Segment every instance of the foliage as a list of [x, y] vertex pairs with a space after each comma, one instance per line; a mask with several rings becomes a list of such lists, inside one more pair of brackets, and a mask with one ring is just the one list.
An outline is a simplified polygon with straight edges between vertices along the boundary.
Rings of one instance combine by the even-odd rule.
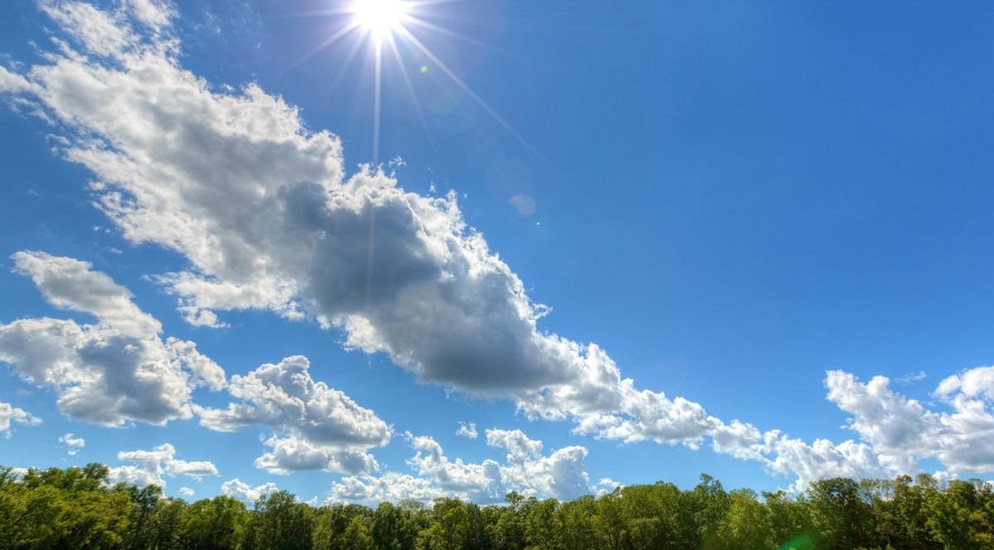
[[994, 490], [988, 482], [955, 480], [941, 487], [931, 476], [900, 476], [892, 480], [825, 479], [812, 483], [806, 492], [793, 496], [781, 491], [758, 495], [749, 489], [725, 491], [720, 482], [705, 474], [692, 490], [682, 490], [669, 482], [627, 487], [599, 497], [585, 496], [566, 503], [509, 492], [504, 505], [480, 506], [453, 498], [439, 498], [429, 507], [415, 502], [383, 503], [373, 509], [355, 504], [311, 507], [284, 490], [261, 497], [251, 509], [232, 497], [222, 496], [190, 502], [165, 497], [158, 486], [108, 485], [106, 466], [92, 463], [82, 468], [30, 470], [18, 476], [11, 468], [0, 467], [0, 548], [23, 549], [60, 548], [208, 549], [473, 550], [687, 549], [804, 550], [841, 548], [930, 550], [994, 548]]

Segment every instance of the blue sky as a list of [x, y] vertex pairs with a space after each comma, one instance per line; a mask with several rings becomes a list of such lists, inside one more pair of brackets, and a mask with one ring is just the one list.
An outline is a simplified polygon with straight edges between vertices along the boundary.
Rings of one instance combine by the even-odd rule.
[[446, 495], [493, 503], [510, 490], [563, 499], [661, 479], [689, 488], [703, 471], [734, 487], [801, 489], [821, 476], [888, 477], [905, 472], [989, 479], [994, 469], [994, 372], [991, 347], [993, 221], [991, 14], [984, 4], [632, 2], [618, 8], [592, 2], [409, 1], [401, 21], [378, 35], [356, 21], [353, 3], [124, 0], [98, 3], [18, 0], [0, 4], [0, 153], [4, 199], [0, 203], [0, 463], [21, 468], [104, 462], [115, 480], [164, 484], [169, 495], [198, 498], [224, 493], [248, 500], [277, 486], [306, 500], [362, 503]]

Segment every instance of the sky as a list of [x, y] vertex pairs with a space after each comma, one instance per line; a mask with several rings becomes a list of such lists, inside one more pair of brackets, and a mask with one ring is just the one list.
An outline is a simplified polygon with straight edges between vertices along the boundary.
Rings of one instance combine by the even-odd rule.
[[818, 478], [931, 474], [940, 479], [994, 478], [994, 303], [993, 66], [994, 14], [985, 3], [633, 1], [618, 5], [581, 1], [383, 0], [372, 7], [347, 1], [11, 0], [0, 5], [0, 464], [17, 468], [107, 464], [112, 481], [162, 485], [168, 495], [191, 500], [225, 494], [247, 501], [281, 488], [312, 504], [456, 497], [483, 504], [501, 502], [508, 491], [566, 500], [660, 479], [688, 489], [706, 472], [730, 488], [801, 491]]

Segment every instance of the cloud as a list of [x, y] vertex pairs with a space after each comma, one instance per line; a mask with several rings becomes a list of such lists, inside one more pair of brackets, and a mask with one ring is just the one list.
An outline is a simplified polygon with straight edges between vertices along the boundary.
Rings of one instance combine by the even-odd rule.
[[992, 368], [984, 366], [966, 370], [941, 381], [933, 394], [950, 410], [930, 408], [893, 390], [887, 377], [875, 376], [864, 384], [853, 374], [837, 370], [826, 372], [827, 398], [849, 415], [846, 426], [858, 435], [859, 441], [847, 440], [837, 444], [823, 438], [808, 443], [773, 430], [763, 433], [750, 424], [737, 421], [727, 425], [722, 423], [712, 432], [714, 450], [741, 458], [760, 461], [773, 472], [796, 476], [793, 488], [802, 490], [813, 480], [831, 477], [891, 477], [898, 474], [918, 474], [922, 460], [935, 459], [947, 469], [946, 474], [994, 472], [994, 445], [990, 436], [994, 431], [994, 412], [990, 409], [994, 400]]
[[923, 371], [919, 371], [915, 372], [909, 373], [897, 379], [897, 382], [902, 385], [907, 385], [919, 382], [924, 380], [929, 376]]
[[171, 20], [177, 15], [174, 7], [168, 1], [150, 0], [127, 0], [128, 7], [134, 16], [145, 25], [155, 31], [160, 31], [171, 25]]
[[85, 440], [80, 437], [75, 437], [73, 433], [67, 433], [59, 437], [59, 442], [66, 446], [68, 455], [73, 456], [77, 454], [85, 445]]
[[226, 409], [194, 408], [203, 426], [218, 431], [235, 431], [251, 425], [267, 425], [280, 437], [273, 436], [264, 443], [272, 449], [256, 460], [256, 466], [277, 474], [284, 474], [299, 470], [318, 470], [357, 473], [375, 470], [378, 466], [367, 449], [385, 445], [390, 439], [390, 427], [372, 411], [359, 406], [344, 393], [311, 378], [308, 358], [301, 356], [286, 357], [277, 364], [265, 364], [243, 376], [233, 375], [228, 385], [228, 393], [242, 401], [229, 404]]
[[897, 462], [900, 469], [907, 470], [923, 458], [936, 458], [952, 472], [994, 472], [994, 442], [990, 436], [994, 431], [994, 414], [991, 409], [994, 398], [994, 367], [985, 366], [969, 369], [946, 378], [939, 383], [934, 394], [950, 410], [929, 410], [919, 403], [889, 389], [889, 380], [884, 377], [875, 377], [867, 384], [860, 383], [851, 376], [840, 372], [829, 373], [830, 398], [852, 416], [849, 425], [878, 450], [888, 463]]
[[541, 454], [542, 442], [530, 439], [521, 430], [504, 430], [492, 429], [486, 431], [488, 446], [505, 449], [508, 453], [504, 464], [489, 458], [480, 463], [468, 463], [459, 458], [450, 459], [432, 437], [405, 434], [415, 453], [407, 462], [417, 476], [388, 471], [381, 475], [346, 476], [332, 485], [330, 501], [372, 504], [377, 502], [409, 499], [427, 502], [442, 496], [455, 497], [479, 503], [502, 502], [507, 492], [514, 490], [527, 495], [538, 495], [567, 500], [598, 491], [589, 484], [589, 477], [584, 468], [584, 460], [588, 452], [584, 447], [573, 446], [555, 450], [546, 457]]
[[848, 440], [837, 444], [825, 439], [818, 439], [810, 444], [774, 432], [769, 435], [767, 450], [774, 457], [766, 463], [772, 471], [797, 476], [791, 488], [796, 491], [804, 490], [813, 481], [826, 478], [845, 477], [856, 479], [867, 478], [890, 478], [891, 470], [881, 463], [880, 458], [869, 445]]
[[518, 462], [541, 455], [543, 445], [541, 441], [530, 439], [520, 430], [487, 429], [486, 436], [487, 445], [493, 447], [503, 448], [508, 451], [507, 458], [507, 462]]
[[890, 389], [888, 377], [875, 376], [867, 384], [862, 384], [851, 374], [840, 371], [828, 371], [825, 383], [828, 390], [828, 399], [852, 416], [849, 420], [848, 427], [860, 434], [861, 439], [871, 444], [876, 451], [883, 454], [882, 460], [893, 464], [895, 469], [906, 472], [914, 469], [916, 457], [928, 443], [919, 439], [927, 433], [934, 433], [938, 416], [928, 411], [917, 401], [908, 399]]
[[209, 461], [184, 461], [176, 458], [176, 451], [173, 445], [168, 442], [155, 447], [151, 450], [120, 451], [117, 455], [117, 460], [130, 462], [133, 464], [110, 468], [108, 479], [110, 483], [124, 482], [141, 487], [153, 484], [165, 487], [164, 475], [170, 476], [183, 475], [195, 478], [218, 475], [218, 471], [215, 465]]
[[960, 373], [949, 376], [940, 382], [935, 392], [938, 397], [948, 400], [958, 395], [967, 398], [982, 398], [988, 401], [994, 400], [994, 366], [984, 366], [966, 370]]
[[293, 437], [278, 438], [273, 436], [264, 443], [272, 449], [255, 460], [255, 466], [271, 473], [284, 475], [301, 470], [321, 470], [331, 472], [361, 473], [376, 470], [379, 466], [374, 457], [363, 449], [351, 448], [342, 448], [332, 445], [314, 444], [307, 440]]
[[15, 263], [17, 272], [29, 276], [49, 303], [60, 308], [90, 314], [112, 329], [125, 336], [138, 337], [161, 332], [162, 326], [156, 319], [140, 310], [131, 300], [132, 294], [125, 288], [117, 284], [107, 275], [92, 270], [92, 264], [71, 258], [53, 256], [43, 252], [21, 251], [11, 256]]
[[8, 438], [11, 434], [12, 426], [13, 422], [30, 426], [42, 423], [40, 419], [20, 408], [14, 407], [10, 403], [0, 402], [0, 433], [4, 433]]
[[387, 472], [380, 476], [346, 476], [332, 486], [328, 500], [329, 503], [355, 503], [373, 507], [383, 502], [391, 502], [396, 503], [406, 499], [426, 503], [430, 502], [437, 498], [448, 496], [447, 492], [433, 485], [431, 481], [426, 479], [396, 472]]
[[192, 417], [190, 405], [193, 388], [206, 387], [216, 392], [224, 385], [224, 371], [211, 360], [199, 353], [192, 342], [160, 337], [161, 324], [132, 303], [130, 292], [82, 261], [35, 252], [19, 252], [13, 255], [18, 272], [30, 276], [46, 299], [54, 306], [88, 314], [98, 319], [96, 324], [79, 324], [75, 321], [46, 318], [28, 318], [0, 325], [0, 361], [12, 365], [19, 376], [28, 382], [53, 389], [58, 394], [57, 405], [64, 414], [83, 421], [108, 426], [122, 426], [130, 419], [160, 425], [173, 419]]
[[192, 488], [186, 487], [181, 487], [178, 491], [179, 495], [185, 498], [190, 498], [194, 496], [196, 492]]
[[475, 423], [471, 422], [468, 423], [460, 421], [459, 423], [459, 427], [456, 432], [456, 436], [464, 437], [468, 439], [476, 439], [478, 435], [477, 429]]
[[275, 483], [270, 482], [253, 487], [243, 482], [240, 479], [236, 478], [224, 482], [221, 486], [220, 491], [222, 495], [231, 497], [250, 505], [254, 504], [259, 498], [280, 490]]

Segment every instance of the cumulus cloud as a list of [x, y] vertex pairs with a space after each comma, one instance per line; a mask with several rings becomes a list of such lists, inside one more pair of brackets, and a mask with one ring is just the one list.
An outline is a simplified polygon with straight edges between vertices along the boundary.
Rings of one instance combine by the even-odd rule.
[[476, 439], [478, 436], [477, 428], [475, 423], [471, 422], [468, 423], [459, 421], [459, 427], [456, 432], [456, 435], [470, 439]]
[[934, 394], [948, 410], [928, 409], [918, 402], [891, 390], [887, 377], [875, 377], [868, 383], [862, 384], [846, 373], [830, 372], [827, 383], [830, 389], [829, 397], [851, 416], [849, 426], [879, 451], [887, 463], [898, 463], [897, 469], [909, 469], [921, 458], [936, 458], [952, 472], [994, 472], [994, 444], [990, 436], [994, 431], [994, 413], [991, 408], [994, 398], [994, 367], [984, 366], [966, 370], [941, 380]]
[[163, 476], [170, 476], [183, 475], [195, 478], [218, 475], [218, 471], [215, 465], [209, 461], [187, 461], [176, 458], [176, 450], [172, 444], [165, 443], [148, 450], [121, 451], [117, 455], [117, 460], [131, 462], [132, 464], [110, 468], [108, 479], [110, 483], [124, 482], [141, 487], [154, 484], [165, 487], [166, 483]]
[[[70, 131], [63, 155], [94, 173], [97, 204], [129, 241], [156, 243], [186, 257], [188, 268], [158, 277], [191, 325], [223, 326], [224, 311], [264, 308], [290, 320], [308, 320], [344, 331], [346, 346], [383, 354], [421, 379], [475, 394], [508, 398], [528, 417], [574, 421], [576, 433], [626, 442], [650, 441], [699, 447], [710, 437], [714, 450], [762, 462], [775, 471], [791, 471], [804, 479], [836, 472], [908, 468], [919, 455], [909, 455], [909, 433], [936, 431], [950, 447], [932, 453], [952, 468], [994, 469], [994, 446], [968, 434], [990, 429], [988, 373], [978, 372], [943, 381], [937, 395], [947, 400], [954, 412], [933, 414], [875, 382], [865, 385], [829, 374], [829, 397], [854, 417], [851, 426], [863, 442], [803, 442], [738, 421], [722, 422], [693, 401], [637, 387], [596, 344], [577, 343], [537, 328], [548, 309], [531, 301], [518, 277], [464, 221], [454, 194], [429, 198], [405, 191], [393, 177], [370, 167], [346, 177], [340, 140], [328, 132], [307, 130], [296, 109], [252, 84], [237, 92], [219, 92], [180, 66], [168, 23], [176, 12], [164, 2], [133, 0], [103, 11], [84, 3], [51, 0], [40, 5], [68, 37], [40, 64], [19, 72], [0, 71], [0, 88]], [[269, 420], [253, 421], [247, 416], [264, 410], [257, 405], [238, 404], [226, 411], [205, 413], [205, 425], [217, 427], [269, 422], [278, 431], [258, 464], [275, 472], [323, 464], [325, 468], [347, 468], [327, 453], [319, 436]], [[49, 352], [60, 365], [76, 365], [80, 342], [101, 352], [122, 348], [94, 329], [48, 320], [41, 326], [20, 327], [57, 345]], [[105, 418], [85, 410], [90, 420], [113, 425], [128, 417], [159, 423], [188, 414], [180, 381], [180, 401], [160, 405], [156, 414], [138, 414], [111, 406]], [[101, 326], [141, 324], [133, 310], [116, 306]], [[63, 387], [59, 405], [69, 412], [81, 406]], [[94, 312], [95, 306], [69, 300], [62, 306]], [[572, 450], [559, 465], [566, 469], [583, 454]], [[77, 380], [72, 386], [87, 394], [95, 384]], [[874, 408], [868, 404], [874, 394], [887, 402]], [[377, 445], [375, 435], [354, 446]], [[105, 361], [125, 362], [118, 354]]]
[[196, 492], [192, 488], [186, 487], [181, 487], [178, 491], [179, 495], [185, 498], [190, 498], [194, 496]]
[[81, 437], [75, 437], [74, 433], [69, 432], [59, 437], [59, 442], [66, 446], [68, 455], [73, 456], [77, 454], [85, 445], [85, 440]]
[[507, 492], [514, 490], [527, 495], [538, 495], [567, 500], [598, 491], [597, 487], [592, 487], [584, 467], [587, 451], [584, 447], [572, 446], [556, 450], [546, 456], [541, 454], [543, 442], [531, 439], [519, 430], [486, 430], [488, 446], [505, 449], [507, 454], [503, 463], [488, 458], [480, 463], [467, 463], [460, 458], [450, 459], [432, 437], [405, 434], [415, 453], [407, 462], [417, 476], [388, 471], [381, 475], [346, 476], [332, 486], [330, 501], [370, 503], [410, 499], [426, 502], [442, 496], [456, 497], [479, 503], [502, 502]]
[[27, 425], [36, 425], [41, 423], [41, 419], [20, 408], [14, 407], [10, 403], [0, 402], [0, 433], [4, 433], [8, 438], [11, 434], [12, 424], [17, 423]]
[[355, 473], [378, 469], [375, 459], [366, 450], [384, 445], [390, 440], [391, 428], [371, 410], [363, 408], [342, 392], [312, 379], [308, 358], [301, 356], [291, 356], [276, 364], [265, 364], [243, 376], [233, 375], [228, 385], [228, 393], [242, 401], [229, 404], [226, 409], [194, 407], [204, 427], [219, 431], [235, 431], [250, 425], [263, 425], [271, 427], [277, 435], [264, 442], [271, 450], [255, 460], [256, 466], [278, 474], [284, 474], [299, 470], [320, 470]]
[[157, 320], [140, 310], [131, 300], [131, 293], [102, 273], [94, 271], [89, 263], [39, 252], [18, 252], [12, 256], [19, 272], [31, 277], [48, 302], [57, 307], [89, 314], [97, 319], [96, 324], [80, 324], [75, 321], [47, 318], [27, 318], [0, 325], [0, 361], [12, 365], [19, 376], [28, 382], [53, 389], [58, 394], [57, 403], [63, 413], [80, 420], [107, 426], [121, 426], [131, 419], [160, 425], [172, 419], [192, 417], [190, 405], [193, 388], [206, 387], [214, 391], [221, 389], [226, 379], [223, 370], [211, 360], [198, 352], [194, 343], [169, 337], [164, 340], [159, 336], [161, 325]]
[[242, 482], [240, 479], [236, 478], [224, 482], [221, 486], [220, 491], [222, 495], [231, 497], [241, 501], [250, 506], [261, 497], [268, 495], [279, 490], [276, 484], [269, 482], [254, 487]]
[[850, 416], [845, 426], [857, 434], [859, 441], [847, 440], [837, 444], [824, 438], [808, 443], [774, 430], [762, 433], [753, 425], [738, 421], [729, 424], [719, 423], [711, 433], [713, 450], [741, 458], [759, 461], [772, 471], [796, 476], [793, 488], [802, 490], [813, 480], [829, 477], [890, 477], [894, 475], [919, 473], [922, 460], [937, 459], [945, 468], [948, 475], [994, 472], [994, 444], [990, 435], [994, 433], [994, 412], [990, 409], [994, 401], [994, 368], [985, 366], [966, 370], [942, 380], [934, 392], [943, 408], [931, 408], [892, 389], [890, 379], [878, 375], [863, 383], [853, 374], [838, 370], [826, 372], [827, 398]]
[[395, 503], [404, 500], [412, 500], [425, 503], [430, 502], [437, 498], [449, 496], [448, 492], [438, 487], [434, 486], [430, 480], [396, 472], [387, 472], [379, 476], [364, 475], [360, 476], [346, 476], [332, 486], [328, 502], [333, 503], [355, 503], [374, 506], [382, 502], [391, 502]]

